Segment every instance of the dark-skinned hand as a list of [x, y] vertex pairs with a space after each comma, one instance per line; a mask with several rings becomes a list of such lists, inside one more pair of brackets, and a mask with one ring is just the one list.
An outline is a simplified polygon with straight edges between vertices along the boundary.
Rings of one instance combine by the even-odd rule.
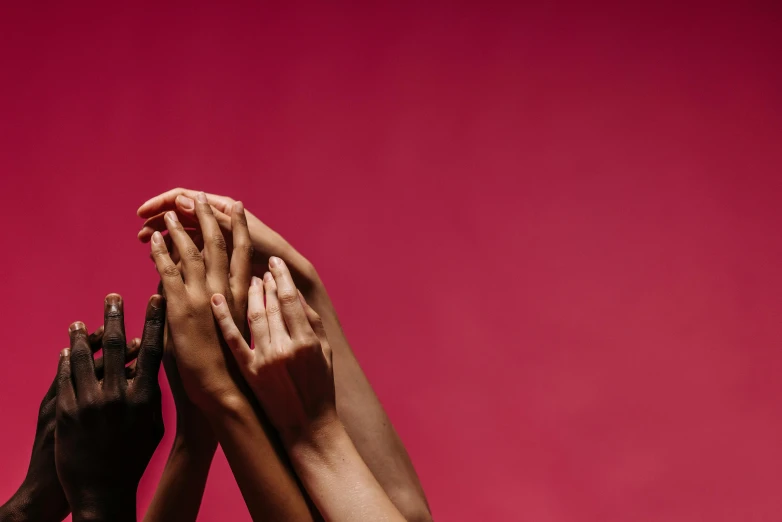
[[[55, 461], [56, 375], [39, 406], [37, 425], [30, 462], [26, 476], [21, 486], [9, 501], [0, 508], [0, 521], [26, 521], [33, 520], [42, 522], [61, 521], [70, 513], [70, 507], [57, 477]], [[102, 326], [89, 336], [88, 341], [91, 349], [94, 353], [102, 348], [104, 327]], [[126, 361], [135, 361], [140, 345], [140, 339], [136, 338], [129, 343], [126, 350]], [[102, 357], [95, 360], [96, 379], [103, 379], [103, 361]], [[129, 376], [135, 369], [135, 363], [126, 369]]]
[[161, 406], [161, 393], [158, 382], [158, 374], [163, 352], [163, 337], [165, 321], [165, 300], [157, 294], [149, 299], [135, 371], [128, 372], [125, 366], [126, 350], [123, 305], [120, 295], [110, 293], [105, 302], [105, 328], [103, 336], [103, 381], [98, 380], [88, 336], [83, 323], [75, 321], [70, 328], [71, 348], [61, 352], [57, 380], [55, 458], [57, 473], [64, 493], [72, 509], [74, 522], [89, 520], [136, 520], [135, 502], [138, 484], [163, 434]]

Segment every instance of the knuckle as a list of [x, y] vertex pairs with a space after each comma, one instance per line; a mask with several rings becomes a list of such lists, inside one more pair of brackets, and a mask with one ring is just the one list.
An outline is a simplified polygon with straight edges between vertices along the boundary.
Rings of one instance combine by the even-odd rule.
[[180, 272], [176, 265], [172, 263], [168, 263], [163, 266], [159, 271], [161, 276], [167, 278], [181, 278]]
[[223, 252], [227, 251], [227, 246], [226, 241], [224, 237], [221, 233], [216, 233], [211, 236], [210, 241], [216, 250]]
[[279, 314], [281, 310], [280, 307], [279, 303], [273, 302], [267, 304], [266, 312], [267, 316], [271, 315], [275, 315]]
[[296, 292], [288, 290], [285, 290], [278, 292], [278, 299], [282, 305], [288, 306], [296, 304], [299, 300], [298, 294]]
[[193, 245], [188, 245], [184, 250], [182, 257], [195, 262], [202, 262], [202, 255], [199, 249]]
[[112, 332], [112, 334], [104, 335], [103, 342], [103, 348], [111, 350], [120, 350], [124, 351], [126, 347], [125, 340], [121, 337], [119, 333]]
[[234, 251], [238, 251], [243, 258], [252, 259], [254, 256], [255, 251], [254, 246], [250, 243], [246, 243], [242, 242], [234, 247]]
[[264, 310], [253, 309], [248, 311], [247, 318], [250, 323], [256, 324], [265, 320], [266, 314]]

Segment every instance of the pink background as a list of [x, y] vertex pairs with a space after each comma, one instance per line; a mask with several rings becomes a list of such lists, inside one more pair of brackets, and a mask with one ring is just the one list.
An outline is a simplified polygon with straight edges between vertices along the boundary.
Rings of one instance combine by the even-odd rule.
[[[140, 224], [134, 210], [148, 197], [179, 184], [237, 197], [313, 260], [329, 288], [353, 347], [411, 453], [438, 520], [617, 521], [782, 521], [781, 321], [782, 19], [778, 6], [764, 5], [601, 7], [542, 2], [530, 7], [443, 4], [440, 8], [400, 3], [378, 7], [255, 5], [184, 7], [87, 5], [49, 8], [4, 4], [0, 10], [0, 151], [4, 346], [1, 366], [0, 497], [10, 497], [26, 471], [37, 405], [52, 378], [71, 320], [100, 325], [104, 294], [119, 291], [127, 302], [128, 331], [139, 335], [144, 303], [155, 287], [156, 273], [135, 236]], [[211, 473], [200, 520], [249, 520], [232, 476], [221, 455]], [[143, 510], [150, 498], [174, 435], [173, 402], [166, 396], [167, 433], [142, 484], [139, 502]]]

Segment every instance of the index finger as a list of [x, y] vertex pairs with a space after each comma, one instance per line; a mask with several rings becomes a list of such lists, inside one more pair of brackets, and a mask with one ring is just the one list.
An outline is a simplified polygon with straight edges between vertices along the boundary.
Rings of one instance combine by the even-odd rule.
[[[175, 188], [150, 199], [141, 205], [137, 211], [138, 216], [142, 218], [150, 218], [166, 211], [171, 210], [176, 210], [176, 200], [177, 196], [182, 195], [194, 200], [196, 200], [199, 191], [182, 188]], [[208, 203], [224, 213], [229, 213], [233, 200], [230, 198], [213, 194], [205, 193]]]

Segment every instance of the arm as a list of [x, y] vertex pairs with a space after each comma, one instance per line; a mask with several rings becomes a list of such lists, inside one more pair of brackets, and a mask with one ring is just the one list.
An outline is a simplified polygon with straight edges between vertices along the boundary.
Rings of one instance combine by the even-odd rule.
[[254, 277], [249, 297], [248, 313], [255, 349], [251, 350], [235, 324], [224, 297], [218, 293], [212, 297], [213, 312], [245, 378], [280, 435], [298, 474], [325, 520], [353, 521], [374, 520], [404, 520], [362, 459], [339, 421], [336, 409], [331, 351], [322, 323], [313, 309], [304, 306], [285, 263], [280, 258], [272, 257], [263, 281]]
[[152, 254], [166, 293], [171, 302], [168, 314], [168, 322], [175, 349], [174, 357], [187, 396], [205, 416], [223, 449], [251, 514], [254, 519], [311, 520], [309, 508], [291, 470], [285, 467], [248, 399], [241, 390], [241, 378], [232, 361], [226, 359], [223, 342], [212, 317], [209, 302], [211, 294], [218, 293], [225, 295], [233, 310], [246, 310], [247, 292], [250, 276], [250, 255], [249, 235], [241, 206], [237, 204], [233, 217], [233, 254], [229, 263], [222, 233], [205, 198], [196, 204], [198, 225], [206, 240], [202, 255], [172, 211], [167, 213], [165, 221], [171, 241], [182, 255], [181, 270], [171, 260], [162, 235], [157, 231], [152, 238]]
[[[246, 212], [254, 252], [253, 271], [255, 276], [262, 277], [271, 256], [276, 256], [285, 260], [296, 284], [308, 302], [322, 318], [333, 352], [337, 408], [340, 417], [357, 450], [385, 491], [407, 520], [424, 522], [432, 519], [424, 492], [408, 454], [405, 448], [361, 368], [341, 328], [337, 314], [324, 285], [312, 264], [289, 243], [250, 212]], [[148, 242], [153, 232], [165, 228], [163, 212], [175, 209], [185, 223], [195, 222], [194, 203], [197, 191], [178, 188], [152, 198], [138, 209], [138, 215], [146, 220], [138, 236], [142, 242]], [[207, 193], [207, 198], [222, 229], [230, 232], [232, 225], [232, 198]]]
[[[144, 517], [145, 522], [191, 522], [196, 520], [202, 501], [208, 475], [217, 445], [217, 441], [207, 419], [189, 399], [184, 390], [174, 357], [175, 348], [169, 332], [165, 334], [165, 352], [163, 363], [175, 403], [177, 415], [176, 435], [166, 464], [152, 500]], [[159, 292], [163, 293], [162, 284]]]

